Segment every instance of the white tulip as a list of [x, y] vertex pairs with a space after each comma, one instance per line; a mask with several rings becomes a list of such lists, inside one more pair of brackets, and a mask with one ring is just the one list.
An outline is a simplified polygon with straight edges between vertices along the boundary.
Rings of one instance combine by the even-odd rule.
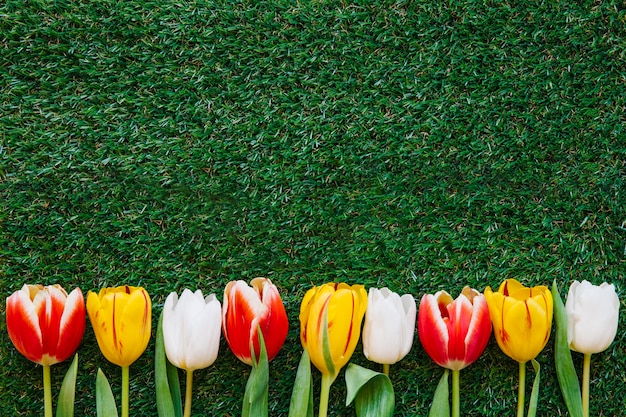
[[571, 284], [567, 297], [565, 306], [568, 319], [568, 340], [570, 348], [575, 351], [586, 354], [591, 354], [605, 351], [615, 338], [618, 325], [619, 307], [620, 303], [613, 284], [604, 283], [599, 286], [594, 285], [585, 280], [581, 282], [575, 281]]
[[165, 350], [168, 360], [177, 367], [189, 371], [205, 368], [214, 363], [218, 354], [221, 331], [222, 312], [220, 302], [213, 293], [205, 298], [199, 289], [194, 293], [185, 288], [180, 298], [176, 293], [169, 293], [164, 305], [162, 326]]
[[415, 331], [416, 311], [416, 302], [412, 295], [406, 294], [401, 297], [387, 288], [369, 288], [368, 303], [366, 310], [362, 341], [364, 353], [368, 360], [381, 364], [390, 365], [396, 363], [407, 355], [411, 348]]

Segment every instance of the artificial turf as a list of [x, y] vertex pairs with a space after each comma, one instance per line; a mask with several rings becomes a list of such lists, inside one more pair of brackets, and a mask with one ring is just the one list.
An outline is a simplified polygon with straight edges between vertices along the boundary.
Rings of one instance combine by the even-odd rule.
[[[0, 283], [5, 297], [25, 283], [62, 284], [67, 290], [79, 285], [84, 293], [122, 284], [144, 286], [154, 299], [153, 324], [168, 293], [188, 288], [221, 294], [227, 281], [268, 275], [280, 289], [291, 321], [286, 345], [270, 366], [270, 416], [286, 416], [300, 352], [298, 312], [303, 293], [312, 286], [335, 280], [387, 288], [417, 297], [446, 288], [454, 297], [466, 284], [482, 291], [513, 276], [527, 285], [559, 283], [563, 298], [572, 279], [614, 283], [620, 295], [626, 283], [626, 201], [624, 190], [626, 151], [626, 6], [621, 1], [465, 1], [443, 2], [411, 1], [221, 1], [7, 0], [0, 8]], [[515, 415], [518, 364], [504, 355], [493, 340], [480, 360], [461, 372], [463, 414], [476, 416]], [[238, 416], [248, 370], [223, 344], [216, 364], [195, 374], [193, 415]], [[3, 319], [0, 325], [0, 407], [3, 415], [42, 415], [42, 372], [13, 349]], [[441, 369], [424, 353], [416, 336], [411, 353], [391, 370], [398, 416], [426, 416]], [[622, 416], [625, 408], [626, 362], [623, 319], [612, 347], [592, 359], [591, 415]], [[120, 370], [102, 358], [88, 323], [80, 355], [76, 415], [95, 416], [95, 375], [103, 367], [119, 399]], [[131, 370], [131, 415], [155, 417], [153, 343]], [[567, 415], [554, 373], [552, 339], [538, 358], [543, 368], [538, 416]], [[331, 416], [355, 415], [345, 405], [345, 387], [341, 376], [331, 390]], [[53, 366], [55, 393], [68, 363]], [[357, 347], [353, 361], [372, 368]], [[319, 374], [314, 371], [317, 397]], [[583, 360], [574, 354], [577, 369]]]

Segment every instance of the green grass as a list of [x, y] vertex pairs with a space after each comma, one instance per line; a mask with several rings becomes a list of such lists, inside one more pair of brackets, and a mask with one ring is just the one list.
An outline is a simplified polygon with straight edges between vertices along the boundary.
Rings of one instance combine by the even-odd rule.
[[[563, 297], [572, 279], [613, 282], [621, 294], [626, 283], [626, 165], [626, 9], [623, 2], [518, 1], [396, 2], [275, 1], [241, 2], [8, 0], [0, 9], [0, 245], [0, 285], [6, 297], [25, 283], [59, 283], [87, 291], [120, 284], [144, 285], [154, 300], [154, 324], [167, 294], [185, 287], [221, 294], [228, 280], [270, 276], [282, 293], [291, 322], [287, 344], [271, 365], [270, 415], [286, 417], [291, 388], [300, 354], [298, 312], [303, 293], [313, 285], [335, 280], [384, 287], [417, 296], [444, 288], [455, 295], [467, 284], [481, 290], [514, 276], [528, 285], [559, 283]], [[461, 373], [463, 414], [477, 416], [514, 415], [518, 366], [491, 343], [479, 361]], [[194, 415], [238, 416], [248, 370], [223, 345], [217, 363], [196, 375]], [[11, 345], [2, 319], [0, 343], [0, 407], [5, 415], [42, 415], [41, 369], [25, 360]], [[412, 351], [392, 372], [399, 416], [426, 416], [441, 369], [432, 363], [416, 339]], [[620, 417], [626, 407], [623, 391], [626, 377], [623, 319], [614, 344], [604, 353], [593, 356], [591, 415]], [[97, 367], [102, 367], [119, 397], [120, 371], [101, 357], [89, 324], [80, 354], [77, 415], [95, 416], [94, 386]], [[153, 340], [142, 358], [131, 367], [131, 413], [136, 416], [154, 416]], [[553, 340], [538, 358], [543, 367], [539, 416], [567, 415], [553, 369]], [[331, 415], [349, 416], [342, 377], [333, 385]], [[57, 390], [69, 362], [53, 367], [53, 382]], [[353, 361], [369, 366], [358, 347]]]

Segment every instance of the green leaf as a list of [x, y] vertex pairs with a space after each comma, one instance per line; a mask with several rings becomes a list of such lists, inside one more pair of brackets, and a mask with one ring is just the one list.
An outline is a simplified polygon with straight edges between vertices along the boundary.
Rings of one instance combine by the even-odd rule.
[[395, 401], [393, 388], [390, 379], [384, 374], [350, 363], [346, 370], [345, 375], [347, 390], [346, 405], [350, 405], [354, 400], [356, 413], [358, 417], [383, 417], [392, 416], [394, 411]]
[[450, 417], [449, 391], [448, 378], [449, 371], [446, 369], [443, 374], [434, 393], [433, 402], [429, 413], [429, 417]]
[[108, 380], [100, 368], [99, 367], [96, 379], [96, 409], [98, 417], [117, 417], [118, 415], [114, 397], [113, 396]]
[[307, 350], [305, 349], [302, 354], [297, 371], [291, 398], [288, 417], [314, 417], [313, 390], [311, 378], [311, 373], [310, 358]]
[[328, 307], [326, 307], [323, 314], [322, 337], [322, 342], [323, 356], [326, 367], [333, 380], [337, 377], [338, 371], [335, 370], [335, 365], [333, 360], [330, 346], [328, 326]]
[[529, 402], [529, 406], [527, 416], [530, 417], [535, 417], [537, 408], [539, 390], [540, 380], [540, 366], [538, 362], [533, 358], [531, 362], [535, 372], [535, 376]]
[[252, 362], [253, 366], [246, 385], [244, 396], [242, 411], [242, 417], [268, 417], [269, 368], [268, 358], [263, 336], [259, 327], [257, 331], [260, 348], [260, 356], [258, 361], [256, 360], [253, 346], [251, 345]]
[[78, 361], [78, 354], [75, 354], [74, 358], [64, 377], [60, 391], [58, 401], [56, 412], [56, 417], [74, 417], [74, 411], [75, 389], [76, 382]]
[[554, 308], [554, 316], [556, 328], [555, 345], [555, 363], [557, 376], [564, 401], [571, 417], [583, 417], [581, 393], [578, 377], [573, 362], [571, 352], [568, 342], [567, 326], [568, 327], [566, 310], [561, 298], [557, 286], [555, 279], [552, 286], [552, 293]]
[[165, 351], [162, 326], [163, 316], [162, 312], [158, 322], [155, 346], [155, 387], [158, 416], [163, 417], [181, 417], [183, 416], [178, 369], [168, 361]]

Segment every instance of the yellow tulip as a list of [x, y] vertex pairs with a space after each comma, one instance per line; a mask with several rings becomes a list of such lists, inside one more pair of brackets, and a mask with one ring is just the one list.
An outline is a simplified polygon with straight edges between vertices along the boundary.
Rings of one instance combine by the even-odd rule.
[[[360, 336], [361, 325], [367, 304], [367, 293], [362, 285], [356, 285], [350, 286], [344, 283], [329, 283], [310, 289], [305, 295], [301, 305], [300, 315], [301, 331], [300, 335], [302, 345], [308, 352], [312, 362], [322, 374], [329, 375], [334, 379], [342, 367], [346, 365], [354, 351]], [[325, 360], [324, 349], [324, 335], [327, 331], [330, 351], [329, 361]]]
[[328, 283], [318, 287], [314, 287], [305, 294], [301, 305], [299, 318], [301, 326], [300, 335], [302, 346], [308, 352], [310, 360], [322, 374], [320, 397], [319, 417], [327, 417], [329, 393], [330, 386], [336, 378], [341, 368], [348, 363], [355, 349], [360, 336], [361, 325], [366, 309], [368, 300], [366, 291], [362, 285], [355, 285], [351, 286], [344, 283]]
[[550, 336], [553, 313], [553, 302], [550, 290], [545, 286], [526, 287], [514, 279], [507, 279], [500, 286], [497, 292], [493, 292], [489, 286], [484, 292], [487, 302], [496, 340], [502, 351], [508, 356], [520, 363], [524, 363], [534, 358], [543, 350]]
[[100, 349], [107, 360], [122, 367], [127, 367], [137, 360], [146, 349], [151, 333], [151, 300], [146, 290], [140, 287], [122, 286], [114, 288], [102, 288], [98, 294], [89, 291], [87, 301], [87, 312]]

